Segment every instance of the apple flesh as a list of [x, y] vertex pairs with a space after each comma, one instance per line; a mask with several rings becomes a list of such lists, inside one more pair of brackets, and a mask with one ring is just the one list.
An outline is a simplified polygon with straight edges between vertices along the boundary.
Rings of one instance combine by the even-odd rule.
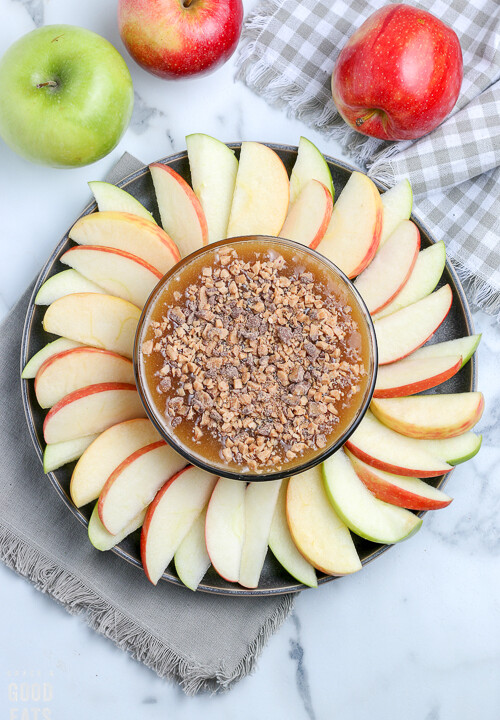
[[458, 372], [462, 366], [462, 357], [458, 355], [414, 359], [413, 354], [390, 365], [379, 366], [373, 398], [390, 398], [403, 397], [415, 394], [436, 386], [444, 382]]
[[419, 360], [449, 356], [454, 354], [462, 357], [462, 367], [467, 363], [477, 349], [481, 338], [480, 334], [471, 335], [443, 342], [424, 346], [415, 351], [412, 355], [412, 359]]
[[146, 509], [142, 510], [120, 533], [113, 535], [108, 532], [101, 523], [98, 512], [98, 504], [96, 503], [90, 518], [88, 526], [88, 534], [89, 540], [94, 547], [100, 551], [107, 551], [111, 549], [133, 532], [142, 526], [146, 513]]
[[482, 436], [478, 435], [471, 431], [468, 431], [460, 435], [448, 438], [420, 440], [424, 448], [442, 458], [451, 465], [456, 465], [464, 462], [472, 458], [478, 453], [482, 443]]
[[140, 217], [156, 224], [152, 214], [135, 198], [130, 194], [124, 190], [110, 183], [102, 181], [90, 181], [88, 185], [93, 194], [98, 206], [99, 211], [109, 211], [126, 212]]
[[383, 209], [382, 224], [382, 228], [380, 240], [380, 248], [384, 245], [389, 236], [393, 233], [401, 222], [410, 219], [413, 203], [413, 195], [411, 185], [407, 179], [404, 179], [382, 194], [381, 199]]
[[243, 482], [226, 478], [220, 478], [215, 487], [208, 505], [205, 529], [205, 539], [207, 550], [212, 564], [219, 575], [229, 582], [238, 582], [240, 573], [241, 557], [245, 532], [245, 496], [246, 488]]
[[319, 181], [312, 179], [305, 185], [294, 203], [290, 208], [279, 236], [313, 248], [316, 248], [327, 230], [333, 209], [333, 201], [329, 190]]
[[333, 202], [334, 196], [334, 187], [329, 167], [323, 155], [313, 143], [304, 137], [300, 137], [296, 161], [292, 170], [290, 178], [290, 203], [292, 206], [306, 184], [313, 179], [322, 183], [329, 191]]
[[211, 565], [210, 558], [206, 549], [205, 538], [206, 507], [194, 522], [189, 531], [181, 543], [176, 552], [174, 558], [175, 568], [179, 578], [185, 586], [194, 591], [197, 589], [204, 576]]
[[77, 342], [61, 337], [54, 341], [43, 346], [27, 363], [22, 372], [21, 377], [23, 379], [34, 379], [43, 363], [52, 356], [73, 348], [82, 347], [81, 343]]
[[279, 491], [281, 484], [281, 480], [276, 481], [258, 482], [250, 483], [246, 489], [245, 504], [245, 533], [241, 556], [239, 583], [243, 586], [249, 588], [257, 588], [267, 552], [269, 535]]
[[66, 464], [74, 461], [78, 459], [99, 435], [95, 434], [89, 436], [78, 438], [71, 440], [46, 445], [43, 456], [43, 464], [44, 472], [48, 473]]
[[55, 274], [44, 282], [37, 294], [34, 302], [38, 305], [49, 305], [56, 300], [66, 295], [75, 293], [90, 292], [102, 294], [107, 294], [105, 290], [72, 268]]

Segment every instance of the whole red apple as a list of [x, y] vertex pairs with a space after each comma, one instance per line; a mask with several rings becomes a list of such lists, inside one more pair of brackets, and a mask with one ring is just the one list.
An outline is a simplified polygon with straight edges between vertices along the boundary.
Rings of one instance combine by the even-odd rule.
[[373, 13], [351, 37], [340, 53], [332, 73], [332, 96], [339, 112], [348, 124], [363, 134], [385, 140], [402, 140], [419, 138], [439, 125], [455, 105], [461, 86], [463, 74], [463, 63], [460, 43], [455, 32], [432, 14], [423, 10], [402, 4], [388, 5]]
[[243, 17], [242, 0], [119, 0], [118, 15], [120, 35], [131, 56], [146, 70], [162, 78], [174, 79], [203, 74], [213, 70], [227, 61], [236, 48], [240, 36]]

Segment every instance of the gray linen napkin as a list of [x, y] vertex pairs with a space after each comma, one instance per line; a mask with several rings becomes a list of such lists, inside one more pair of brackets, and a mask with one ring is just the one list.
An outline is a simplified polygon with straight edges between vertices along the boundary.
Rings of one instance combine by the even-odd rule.
[[496, 0], [411, 0], [407, 3], [433, 12], [457, 32], [462, 46], [464, 61], [464, 79], [459, 99], [450, 117], [430, 134], [415, 142], [386, 143], [363, 136], [347, 126], [337, 112], [331, 96], [330, 79], [336, 57], [350, 35], [377, 9], [387, 4], [387, 0], [263, 0], [247, 18], [240, 47], [238, 77], [271, 104], [281, 107], [329, 137], [339, 139], [361, 163], [366, 163], [369, 175], [390, 185], [408, 176], [414, 189], [416, 211], [429, 227], [437, 240], [445, 240], [448, 253], [466, 284], [470, 300], [492, 314], [500, 313], [500, 118], [500, 3]]
[[[90, 626], [162, 676], [177, 681], [186, 694], [227, 689], [251, 671], [267, 639], [285, 620], [292, 608], [293, 597], [232, 598], [192, 592], [165, 582], [152, 586], [141, 572], [110, 552], [100, 554], [88, 541], [85, 529], [60, 500], [44, 473], [29, 436], [21, 400], [19, 364], [22, 327], [32, 289], [28, 289], [0, 327], [0, 558], [6, 565], [27, 578], [41, 591], [49, 594], [69, 612], [81, 615]], [[115, 182], [142, 165], [135, 158], [126, 154], [108, 178]]]

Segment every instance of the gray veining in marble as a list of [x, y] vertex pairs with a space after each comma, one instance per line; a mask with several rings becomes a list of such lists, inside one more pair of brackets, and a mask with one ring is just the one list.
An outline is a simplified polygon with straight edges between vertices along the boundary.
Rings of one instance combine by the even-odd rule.
[[311, 720], [316, 720], [316, 716], [313, 707], [306, 665], [304, 655], [304, 650], [301, 640], [301, 626], [299, 618], [296, 612], [293, 612], [291, 618], [295, 631], [295, 637], [290, 639], [290, 649], [289, 656], [296, 664], [296, 671], [295, 671], [297, 690], [307, 716]]
[[33, 21], [36, 27], [41, 27], [44, 23], [44, 0], [14, 0], [14, 1], [22, 4], [26, 9]]

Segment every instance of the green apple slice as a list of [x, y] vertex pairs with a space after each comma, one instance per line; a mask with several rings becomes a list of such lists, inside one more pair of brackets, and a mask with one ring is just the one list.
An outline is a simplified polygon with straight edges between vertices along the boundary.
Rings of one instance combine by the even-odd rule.
[[43, 467], [46, 474], [66, 464], [74, 461], [78, 459], [100, 434], [94, 434], [88, 436], [82, 437], [72, 440], [65, 441], [46, 445], [43, 457]]
[[68, 269], [50, 277], [40, 288], [35, 298], [35, 304], [40, 305], [49, 305], [59, 298], [69, 294], [84, 292], [89, 292], [105, 294], [105, 290], [73, 269]]
[[212, 243], [227, 237], [227, 231], [238, 168], [238, 162], [233, 152], [227, 145], [208, 135], [201, 133], [195, 133], [186, 137], [186, 141], [193, 189], [201, 204], [206, 218], [208, 229], [208, 242]]
[[134, 519], [117, 534], [113, 535], [106, 530], [99, 517], [98, 510], [98, 503], [96, 503], [93, 510], [88, 526], [88, 536], [91, 543], [95, 548], [101, 551], [106, 551], [111, 549], [122, 540], [130, 534], [142, 526], [146, 513], [147, 509], [142, 510]]
[[424, 346], [418, 349], [410, 356], [412, 360], [420, 360], [426, 358], [446, 357], [454, 355], [458, 355], [462, 357], [462, 363], [461, 368], [465, 365], [475, 352], [481, 339], [481, 334], [476, 334], [443, 342]]
[[250, 483], [246, 490], [245, 505], [245, 533], [241, 557], [239, 583], [243, 586], [249, 588], [257, 588], [267, 552], [270, 529], [281, 483], [281, 479], [274, 481]]
[[422, 520], [410, 511], [384, 502], [374, 497], [357, 475], [345, 453], [341, 449], [328, 458], [322, 465], [323, 479], [327, 495], [333, 507], [338, 515], [351, 531], [364, 538], [373, 542], [384, 544], [393, 544], [408, 538], [420, 528]]
[[318, 180], [327, 187], [334, 199], [334, 187], [330, 171], [327, 163], [323, 155], [313, 143], [304, 137], [301, 137], [299, 142], [297, 158], [291, 173], [290, 182], [290, 204], [293, 204], [306, 184], [312, 179]]
[[380, 248], [396, 228], [401, 221], [410, 219], [413, 202], [413, 195], [410, 183], [406, 178], [382, 194], [383, 215], [382, 230], [380, 241]]
[[441, 458], [451, 465], [456, 465], [464, 462], [475, 456], [478, 452], [482, 443], [482, 435], [478, 435], [471, 431], [470, 431], [454, 437], [448, 438], [424, 440], [419, 440], [423, 447], [430, 452]]
[[21, 376], [22, 379], [34, 379], [43, 363], [51, 357], [62, 352], [78, 347], [82, 347], [82, 343], [71, 340], [64, 337], [61, 337], [56, 340], [47, 344], [30, 359], [23, 370]]
[[95, 198], [99, 211], [110, 211], [127, 212], [156, 223], [151, 213], [134, 197], [124, 190], [110, 183], [102, 181], [91, 181], [88, 184]]
[[206, 548], [205, 537], [205, 525], [207, 508], [205, 508], [195, 521], [190, 530], [175, 553], [174, 559], [176, 571], [180, 579], [185, 586], [195, 592], [211, 564], [209, 555]]

